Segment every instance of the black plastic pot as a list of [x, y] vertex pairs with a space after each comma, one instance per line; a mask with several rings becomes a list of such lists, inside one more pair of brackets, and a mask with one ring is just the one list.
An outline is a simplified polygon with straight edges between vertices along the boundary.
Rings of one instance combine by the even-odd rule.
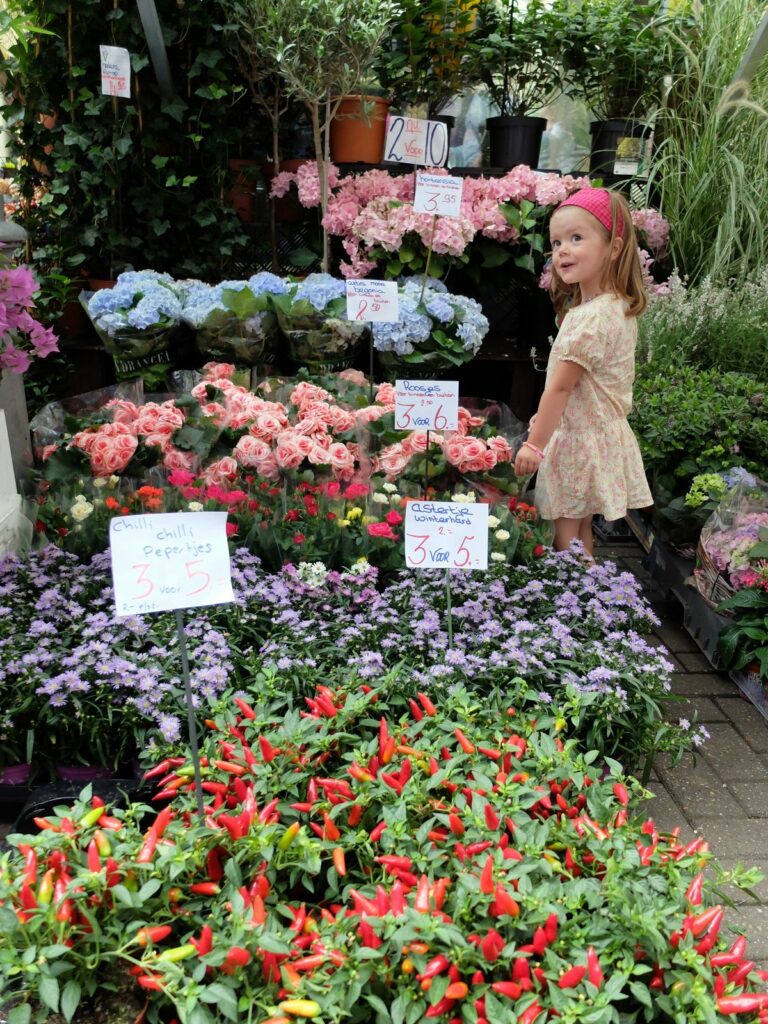
[[621, 139], [629, 137], [636, 138], [647, 138], [651, 130], [650, 126], [637, 121], [622, 119], [614, 119], [605, 121], [590, 123], [591, 147], [589, 170], [590, 174], [608, 174], [613, 175], [617, 149]]
[[494, 168], [510, 168], [522, 164], [533, 168], [537, 168], [543, 132], [548, 124], [545, 118], [521, 116], [497, 116], [486, 119], [486, 127], [489, 136], [490, 154], [490, 165]]

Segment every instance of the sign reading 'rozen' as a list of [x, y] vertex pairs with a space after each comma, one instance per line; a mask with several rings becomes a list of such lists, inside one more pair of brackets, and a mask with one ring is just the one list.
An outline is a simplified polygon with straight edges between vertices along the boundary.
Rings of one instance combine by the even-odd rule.
[[161, 513], [113, 518], [110, 524], [110, 542], [116, 614], [120, 616], [173, 610], [232, 602], [234, 598], [231, 581], [230, 559], [226, 535], [227, 512], [199, 512], [195, 513]]
[[395, 428], [399, 430], [428, 430], [435, 431], [456, 430], [458, 426], [458, 401], [459, 381], [407, 380], [398, 378], [395, 383]]

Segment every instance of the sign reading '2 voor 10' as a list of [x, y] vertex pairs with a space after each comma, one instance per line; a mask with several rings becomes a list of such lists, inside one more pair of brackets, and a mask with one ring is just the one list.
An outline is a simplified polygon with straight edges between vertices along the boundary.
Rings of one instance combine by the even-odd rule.
[[110, 543], [116, 614], [122, 616], [213, 605], [233, 601], [229, 552], [226, 535], [227, 512], [199, 512], [195, 513], [161, 513], [113, 518], [110, 524]]
[[410, 568], [483, 570], [488, 568], [488, 506], [484, 504], [462, 504], [450, 502], [418, 501], [409, 501], [406, 506], [405, 535], [405, 549], [406, 565]]
[[435, 167], [443, 167], [447, 161], [449, 148], [447, 126], [441, 122], [400, 116], [390, 114], [387, 119], [387, 128], [384, 151], [384, 160], [393, 162]]

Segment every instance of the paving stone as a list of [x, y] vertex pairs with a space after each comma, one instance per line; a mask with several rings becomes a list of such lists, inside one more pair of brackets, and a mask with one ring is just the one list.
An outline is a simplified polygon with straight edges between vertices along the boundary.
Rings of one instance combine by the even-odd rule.
[[729, 722], [728, 716], [712, 697], [692, 697], [681, 700], [670, 701], [666, 706], [664, 718], [670, 721], [676, 721], [681, 718], [685, 718], [691, 722], [696, 721], [704, 723], [715, 722]]
[[712, 670], [712, 666], [705, 656], [699, 652], [680, 652], [679, 659], [682, 663], [686, 672], [702, 672], [706, 673]]
[[726, 909], [724, 920], [723, 931], [724, 936], [728, 936], [730, 928], [734, 934], [747, 934], [747, 949], [750, 959], [760, 959], [768, 957], [768, 907], [752, 905]]
[[768, 781], [768, 765], [752, 749], [730, 722], [712, 722], [707, 726], [712, 737], [702, 749], [702, 754], [724, 781]]
[[684, 652], [696, 652], [698, 649], [695, 642], [683, 628], [663, 621], [662, 625], [655, 628], [654, 632], [660, 639], [672, 652], [676, 654]]
[[692, 822], [698, 834], [703, 836], [709, 843], [714, 855], [725, 860], [738, 860], [747, 866], [764, 857], [768, 844], [768, 821], [740, 818], [733, 814], [733, 804], [728, 807], [729, 815], [726, 821], [723, 817], [702, 817]]
[[717, 702], [752, 749], [758, 753], [768, 753], [768, 722], [752, 703], [741, 696], [739, 690], [733, 699], [717, 696]]
[[731, 782], [729, 787], [738, 800], [748, 817], [755, 818], [768, 818], [768, 782]]
[[683, 674], [675, 673], [672, 678], [672, 691], [683, 696], [696, 696], [709, 697], [718, 695], [732, 696], [737, 689], [735, 685], [728, 677], [714, 671], [709, 673], [687, 673]]
[[693, 831], [677, 803], [662, 782], [651, 780], [648, 786], [649, 790], [654, 794], [653, 798], [643, 803], [640, 812], [644, 818], [652, 817], [658, 829], [663, 832], [670, 832], [676, 828], [680, 828], [680, 836], [684, 843], [695, 837]]
[[721, 778], [700, 758], [694, 760], [692, 755], [686, 754], [678, 766], [672, 767], [668, 757], [661, 755], [657, 760], [657, 767], [661, 778], [667, 791], [672, 794], [688, 821], [692, 823], [703, 817], [717, 819], [726, 816], [746, 819], [746, 813], [736, 801]]
[[[759, 904], [768, 905], [768, 860], [749, 860], [748, 865], [742, 862], [742, 867], [757, 868], [763, 873], [764, 877], [761, 881], [755, 884], [752, 890], [758, 898]], [[723, 890], [732, 901], [739, 905], [755, 905], [755, 900], [751, 895], [743, 890], [731, 885], [723, 886]], [[719, 859], [720, 866], [727, 871], [733, 870], [739, 862], [737, 860]]]

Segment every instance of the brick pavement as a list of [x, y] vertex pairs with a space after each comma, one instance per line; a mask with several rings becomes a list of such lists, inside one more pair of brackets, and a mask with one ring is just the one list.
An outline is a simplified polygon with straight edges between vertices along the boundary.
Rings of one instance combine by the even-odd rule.
[[688, 755], [675, 767], [663, 756], [657, 759], [649, 789], [655, 794], [645, 807], [660, 828], [666, 830], [679, 826], [684, 837], [704, 836], [724, 869], [732, 869], [738, 862], [747, 867], [757, 866], [767, 877], [754, 888], [756, 899], [741, 891], [727, 888], [723, 891], [736, 905], [726, 911], [725, 926], [748, 934], [748, 953], [763, 967], [768, 966], [768, 722], [742, 694], [726, 674], [714, 671], [682, 625], [682, 606], [664, 593], [643, 566], [643, 551], [637, 543], [626, 542], [598, 547], [598, 558], [611, 558], [640, 578], [644, 591], [662, 622], [653, 632], [671, 653], [676, 670], [673, 677], [673, 692], [681, 698], [670, 710], [670, 716], [692, 718], [696, 713], [712, 736], [696, 759]]

